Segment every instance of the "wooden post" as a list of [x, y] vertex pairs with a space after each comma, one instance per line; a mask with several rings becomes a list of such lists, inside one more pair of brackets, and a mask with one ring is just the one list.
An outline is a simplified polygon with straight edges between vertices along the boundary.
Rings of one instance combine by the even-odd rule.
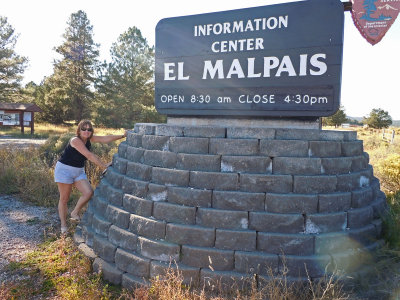
[[343, 2], [344, 7], [344, 11], [351, 11], [352, 9], [352, 2]]
[[34, 133], [34, 112], [31, 112], [31, 135], [35, 134]]
[[394, 141], [395, 135], [395, 130], [392, 130], [391, 142], [393, 145]]
[[24, 118], [24, 113], [22, 110], [20, 113], [20, 119], [21, 133], [24, 134], [24, 123], [23, 116]]

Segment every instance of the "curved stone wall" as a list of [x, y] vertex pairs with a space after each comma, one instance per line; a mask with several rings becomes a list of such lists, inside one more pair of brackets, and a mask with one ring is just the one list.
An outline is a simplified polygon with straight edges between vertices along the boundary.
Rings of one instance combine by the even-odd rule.
[[114, 283], [129, 287], [138, 284], [146, 284], [146, 279], [164, 273], [172, 261], [172, 267], [178, 267], [183, 274], [186, 282], [199, 283], [217, 279], [229, 285], [234, 281], [239, 284], [246, 284], [254, 277], [260, 284], [271, 275], [279, 276], [286, 272], [289, 277], [304, 279], [308, 275], [312, 278], [321, 277], [334, 266], [347, 272], [356, 272], [368, 257], [368, 252], [380, 245], [381, 223], [380, 216], [386, 206], [385, 196], [380, 190], [379, 181], [374, 177], [367, 153], [363, 152], [363, 142], [357, 139], [356, 132], [293, 129], [253, 128], [232, 128], [201, 126], [176, 126], [164, 124], [137, 124], [120, 145], [112, 166], [100, 183], [76, 233], [76, 240], [82, 243], [80, 248], [93, 257], [95, 270], [102, 270], [105, 278]]

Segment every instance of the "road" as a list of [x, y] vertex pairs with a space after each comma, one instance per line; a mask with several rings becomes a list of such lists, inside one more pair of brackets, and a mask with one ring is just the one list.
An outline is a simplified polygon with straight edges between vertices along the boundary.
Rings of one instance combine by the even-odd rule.
[[26, 149], [32, 146], [38, 147], [46, 142], [46, 139], [35, 139], [19, 138], [15, 138], [0, 136], [0, 150], [1, 148], [17, 146], [19, 148]]

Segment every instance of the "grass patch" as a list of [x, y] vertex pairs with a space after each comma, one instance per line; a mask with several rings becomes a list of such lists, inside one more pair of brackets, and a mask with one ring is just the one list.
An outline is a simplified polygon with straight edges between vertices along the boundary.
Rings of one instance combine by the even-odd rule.
[[[34, 132], [35, 132], [32, 136], [29, 128], [25, 127], [25, 132], [26, 133], [22, 134], [19, 126], [0, 126], [0, 136], [5, 136], [15, 138], [26, 138], [45, 139], [51, 137], [49, 136], [57, 135], [57, 136], [68, 133], [74, 134], [76, 131], [76, 125], [72, 123], [68, 123], [64, 125], [56, 125], [48, 123], [35, 123], [35, 127]], [[123, 129], [98, 127], [95, 126], [95, 134], [101, 135], [118, 134], [123, 134], [124, 130]]]
[[44, 139], [48, 138], [51, 134], [60, 134], [65, 133], [73, 129], [71, 126], [60, 126], [44, 123], [35, 123], [35, 130], [33, 136], [31, 133], [30, 128], [25, 128], [23, 135], [21, 132], [20, 127], [16, 126], [0, 126], [0, 136], [4, 136], [14, 138], [38, 139]]
[[[20, 189], [17, 185], [16, 181], [15, 180], [16, 176], [16, 172], [13, 170], [9, 169], [4, 166], [5, 164], [4, 162], [0, 162], [0, 194], [14, 194], [18, 193]], [[0, 152], [0, 157], [2, 156]]]
[[26, 201], [39, 205], [48, 207], [53, 206], [58, 202], [58, 190], [56, 185], [53, 181], [53, 170], [47, 167], [44, 162], [40, 159], [38, 149], [33, 147], [26, 150], [22, 150], [15, 148], [0, 149], [0, 194], [7, 194], [18, 193], [20, 199]]
[[383, 222], [383, 232], [385, 240], [388, 244], [389, 247], [395, 251], [400, 251], [400, 191], [396, 192], [398, 193], [388, 195], [387, 200], [389, 207], [388, 214], [384, 217]]
[[118, 297], [113, 286], [113, 288], [103, 282], [99, 274], [93, 274], [90, 260], [80, 253], [70, 236], [49, 240], [44, 243], [35, 251], [29, 253], [26, 259], [19, 263], [11, 263], [8, 267], [8, 271], [10, 275], [17, 273], [25, 279], [15, 282], [5, 284], [0, 287], [0, 299], [30, 299], [34, 297], [44, 298], [49, 297], [64, 299], [114, 299]]
[[400, 251], [390, 248], [387, 244], [373, 253], [375, 263], [369, 266], [369, 272], [359, 274], [347, 282], [351, 292], [351, 299], [391, 299], [389, 300], [400, 299]]

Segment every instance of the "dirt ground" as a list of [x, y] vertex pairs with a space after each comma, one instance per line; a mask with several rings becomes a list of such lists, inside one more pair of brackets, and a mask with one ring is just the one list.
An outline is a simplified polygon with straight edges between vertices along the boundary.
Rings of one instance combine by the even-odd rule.
[[32, 146], [38, 147], [46, 142], [46, 139], [29, 139], [15, 138], [0, 136], [0, 148], [3, 148], [11, 146], [17, 146], [24, 149], [28, 148]]
[[18, 262], [25, 258], [26, 254], [34, 250], [38, 244], [44, 241], [45, 236], [55, 231], [59, 223], [56, 208], [48, 208], [30, 205], [26, 203], [19, 201], [16, 197], [7, 195], [0, 195], [0, 284], [4, 282], [18, 280], [18, 278], [13, 278], [19, 274], [15, 274], [10, 277], [5, 267], [11, 262]]
[[[44, 237], [51, 232], [54, 232], [54, 228], [58, 228], [59, 222], [56, 208], [47, 208], [30, 205], [19, 201], [16, 196], [0, 195], [0, 284], [5, 282], [18, 280], [18, 275], [9, 276], [9, 274], [4, 267], [11, 262], [17, 262], [22, 260], [27, 254], [35, 249], [38, 244], [44, 241]], [[15, 138], [0, 136], [0, 148], [15, 147], [26, 149], [33, 146], [37, 147], [45, 143], [46, 139], [29, 139]]]

